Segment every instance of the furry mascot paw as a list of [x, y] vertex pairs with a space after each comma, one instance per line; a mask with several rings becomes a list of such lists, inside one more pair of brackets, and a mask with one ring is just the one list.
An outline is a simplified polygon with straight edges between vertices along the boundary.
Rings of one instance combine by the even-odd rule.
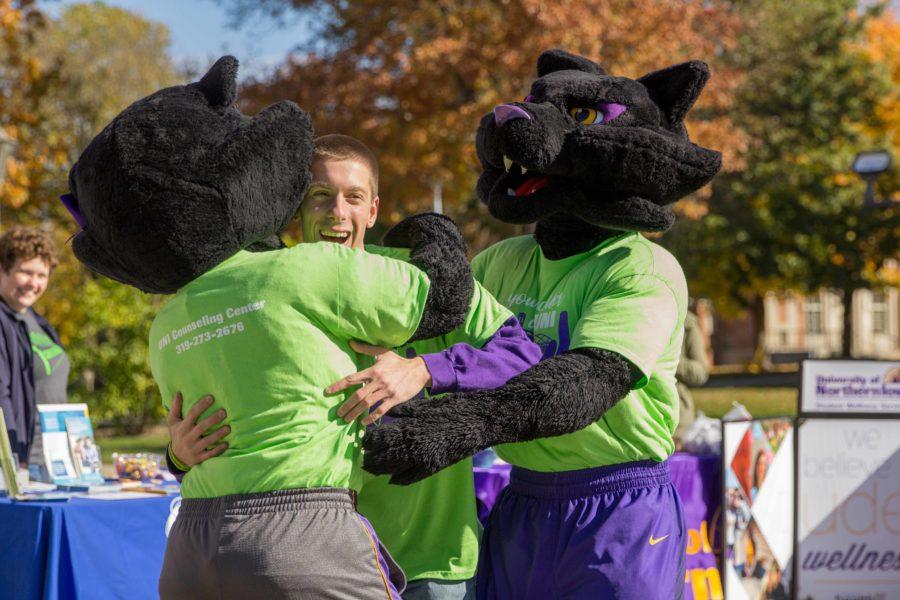
[[429, 308], [412, 341], [431, 338], [457, 327], [463, 323], [474, 289], [471, 267], [468, 261], [465, 242], [455, 223], [448, 217], [435, 213], [424, 213], [406, 218], [388, 231], [383, 240], [384, 246], [410, 248], [410, 262], [428, 274], [431, 282], [428, 301]]
[[470, 455], [471, 448], [483, 446], [486, 433], [481, 428], [454, 417], [453, 412], [457, 403], [453, 394], [439, 398], [413, 400], [396, 407], [388, 414], [393, 418], [370, 428], [364, 436], [363, 443], [365, 449], [363, 468], [373, 474], [380, 475], [391, 474], [390, 484], [408, 485], [426, 478]]

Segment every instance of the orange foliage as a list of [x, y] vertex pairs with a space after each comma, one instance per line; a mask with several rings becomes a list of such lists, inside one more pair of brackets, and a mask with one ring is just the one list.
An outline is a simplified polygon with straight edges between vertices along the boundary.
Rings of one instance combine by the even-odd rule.
[[473, 138], [480, 118], [496, 104], [524, 97], [535, 74], [536, 58], [543, 49], [559, 47], [599, 60], [611, 74], [633, 77], [688, 59], [701, 59], [711, 63], [715, 74], [687, 126], [698, 143], [725, 150], [727, 164], [742, 144], [725, 116], [737, 75], [717, 63], [717, 57], [734, 42], [738, 22], [726, 3], [647, 0], [501, 0], [490, 2], [361, 0], [357, 2], [299, 2], [294, 4], [330, 9], [336, 17], [325, 32], [325, 50], [293, 58], [270, 79], [248, 83], [243, 93], [245, 108], [251, 111], [278, 100], [291, 98], [311, 113], [319, 134], [339, 132], [354, 135], [371, 145], [382, 160], [382, 218], [391, 223], [405, 214], [430, 208], [434, 183], [441, 183], [445, 210], [455, 215], [471, 207], [478, 167]]

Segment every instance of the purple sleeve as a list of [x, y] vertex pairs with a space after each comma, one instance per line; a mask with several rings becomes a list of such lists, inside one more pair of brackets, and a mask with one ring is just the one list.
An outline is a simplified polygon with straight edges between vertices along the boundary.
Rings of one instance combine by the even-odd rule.
[[462, 343], [456, 344], [438, 353], [421, 355], [432, 377], [431, 394], [438, 394], [496, 388], [502, 386], [510, 379], [523, 372], [539, 362], [541, 358], [541, 348], [530, 340], [515, 317], [510, 317], [481, 348], [475, 348], [470, 345]]

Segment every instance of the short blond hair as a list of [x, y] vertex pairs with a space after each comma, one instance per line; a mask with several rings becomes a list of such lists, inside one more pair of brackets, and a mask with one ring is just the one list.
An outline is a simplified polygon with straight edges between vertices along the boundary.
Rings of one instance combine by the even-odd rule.
[[371, 149], [359, 140], [350, 136], [339, 134], [328, 134], [315, 139], [315, 150], [312, 157], [313, 161], [320, 160], [324, 161], [331, 160], [339, 161], [346, 160], [354, 160], [362, 163], [369, 169], [371, 188], [373, 198], [378, 195], [379, 173], [378, 161]]
[[0, 237], [0, 266], [7, 273], [13, 268], [17, 261], [27, 261], [37, 257], [44, 260], [52, 272], [58, 264], [56, 245], [48, 232], [38, 229], [15, 226]]

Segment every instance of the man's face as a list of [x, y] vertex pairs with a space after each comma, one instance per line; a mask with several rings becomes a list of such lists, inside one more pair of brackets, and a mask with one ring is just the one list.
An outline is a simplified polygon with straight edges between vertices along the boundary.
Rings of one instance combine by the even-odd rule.
[[0, 267], [0, 295], [14, 311], [20, 312], [30, 307], [39, 299], [46, 289], [50, 273], [49, 264], [39, 256], [28, 260], [17, 260], [8, 272]]
[[374, 225], [379, 204], [379, 196], [373, 196], [371, 172], [365, 164], [356, 160], [315, 160], [311, 163], [312, 183], [300, 207], [299, 216], [304, 243], [327, 241], [358, 249], [363, 249], [365, 231]]

